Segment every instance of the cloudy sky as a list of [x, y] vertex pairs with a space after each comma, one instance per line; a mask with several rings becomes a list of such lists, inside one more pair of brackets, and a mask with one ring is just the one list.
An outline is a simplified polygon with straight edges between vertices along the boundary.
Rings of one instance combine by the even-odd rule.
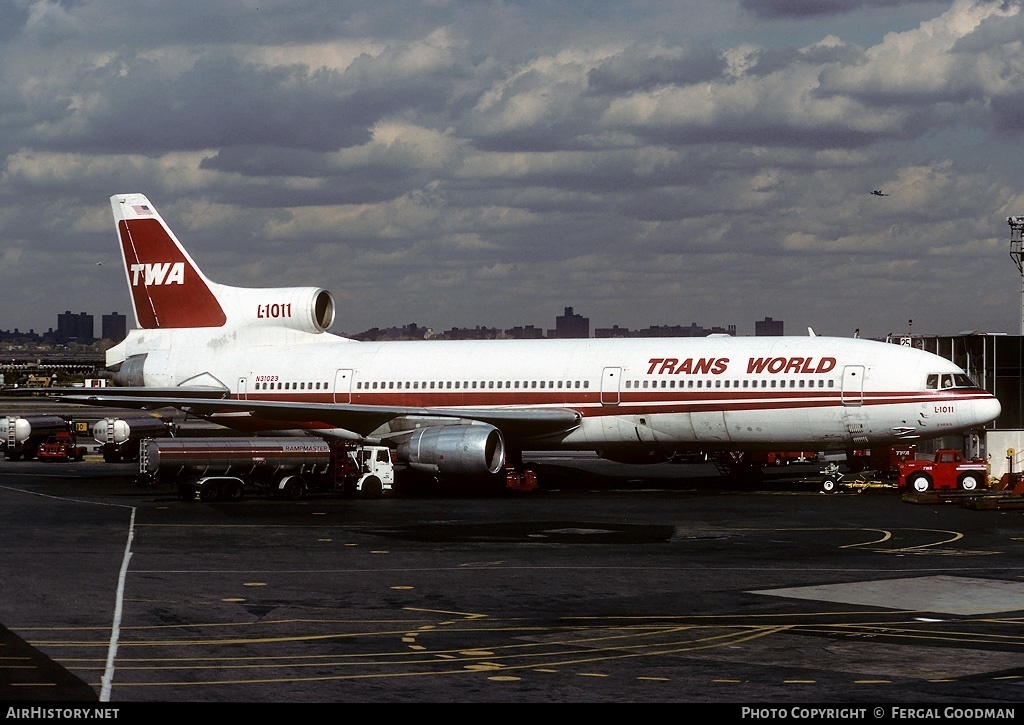
[[1022, 278], [1010, 254], [1008, 215], [1024, 215], [1024, 17], [1020, 0], [694, 0], [345, 2], [318, 0], [0, 0], [0, 329], [49, 329], [63, 310], [95, 314], [131, 311], [108, 202], [112, 193], [141, 192], [150, 198], [211, 279], [237, 286], [318, 285], [333, 291], [340, 307], [333, 331], [341, 334], [413, 322], [433, 328], [532, 325], [548, 329], [567, 305], [597, 326], [734, 325], [746, 336], [764, 316], [785, 320], [786, 332], [875, 336], [904, 332], [950, 334], [969, 329], [1019, 334]]

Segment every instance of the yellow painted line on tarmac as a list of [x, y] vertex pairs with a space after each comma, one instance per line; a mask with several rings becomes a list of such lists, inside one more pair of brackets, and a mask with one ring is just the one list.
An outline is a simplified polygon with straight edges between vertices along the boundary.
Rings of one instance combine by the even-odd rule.
[[457, 616], [466, 619], [488, 618], [490, 615], [479, 613], [463, 612], [443, 610], [436, 610], [423, 608], [409, 607], [403, 607], [405, 611], [417, 612], [429, 614], [439, 614]]

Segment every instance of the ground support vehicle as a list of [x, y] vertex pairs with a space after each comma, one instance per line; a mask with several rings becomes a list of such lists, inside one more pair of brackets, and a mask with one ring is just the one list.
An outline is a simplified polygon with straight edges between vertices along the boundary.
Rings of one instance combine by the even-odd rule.
[[837, 493], [846, 492], [863, 493], [870, 490], [895, 490], [897, 487], [894, 481], [875, 477], [863, 473], [847, 476], [840, 472], [838, 464], [833, 462], [826, 465], [821, 471], [823, 477], [820, 484], [822, 493]]
[[99, 445], [99, 450], [105, 462], [114, 463], [123, 461], [132, 462], [138, 459], [141, 441], [147, 438], [154, 438], [173, 435], [175, 429], [172, 423], [163, 419], [146, 416], [128, 419], [120, 418], [104, 418], [93, 424], [91, 431], [93, 438]]
[[752, 452], [747, 455], [747, 459], [750, 463], [763, 466], [780, 466], [798, 463], [814, 463], [817, 459], [817, 453], [805, 451], [769, 451], [765, 452]]
[[930, 460], [908, 459], [899, 464], [897, 483], [899, 488], [919, 493], [923, 493], [933, 490], [959, 490], [973, 492], [988, 486], [988, 464], [982, 459], [966, 459], [958, 449], [938, 449]]
[[78, 445], [75, 437], [70, 431], [62, 431], [48, 437], [36, 450], [36, 458], [41, 461], [82, 461], [86, 453], [86, 447]]
[[967, 497], [961, 503], [962, 507], [978, 510], [1015, 510], [1024, 509], [1024, 474], [1010, 472], [1005, 474], [984, 493]]
[[28, 415], [24, 416], [14, 416], [0, 417], [0, 433], [3, 437], [3, 450], [5, 458], [12, 461], [35, 458], [39, 446], [51, 436], [61, 433], [71, 433], [71, 423], [63, 417], [54, 415]]
[[893, 446], [852, 451], [847, 457], [847, 467], [851, 473], [858, 473], [864, 471], [876, 471], [879, 476], [887, 478], [897, 478], [899, 471], [899, 466], [903, 461], [914, 458], [916, 454], [916, 445], [895, 445]]
[[505, 473], [505, 489], [513, 491], [532, 491], [539, 488], [536, 472], [530, 468], [523, 470], [518, 470], [513, 467], [507, 467]]
[[174, 486], [182, 499], [208, 501], [239, 500], [247, 494], [262, 494], [277, 498], [298, 499], [309, 493], [340, 493], [350, 495], [377, 496], [393, 489], [395, 472], [390, 449], [382, 446], [364, 446], [347, 443], [332, 443], [312, 437], [258, 438], [191, 438], [147, 439], [140, 443], [138, 484], [147, 486], [166, 484]]

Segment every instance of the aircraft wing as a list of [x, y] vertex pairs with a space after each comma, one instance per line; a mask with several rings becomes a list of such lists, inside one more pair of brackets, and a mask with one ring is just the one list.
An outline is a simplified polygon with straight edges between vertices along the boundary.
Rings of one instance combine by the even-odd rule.
[[225, 388], [216, 386], [176, 386], [174, 387], [99, 387], [93, 388], [77, 387], [55, 388], [20, 388], [7, 392], [17, 395], [43, 395], [68, 402], [85, 402], [81, 398], [101, 396], [109, 398], [114, 397], [132, 397], [142, 395], [146, 397], [218, 399], [227, 396], [228, 392]]
[[[201, 390], [192, 388], [186, 396], [183, 389], [163, 389], [137, 388], [128, 394], [129, 388], [113, 388], [96, 392], [54, 396], [67, 402], [108, 407], [135, 408], [145, 410], [170, 407], [203, 417], [219, 414], [247, 414], [263, 420], [298, 423], [325, 424], [366, 436], [384, 424], [399, 418], [413, 417], [450, 422], [469, 420], [491, 424], [513, 439], [536, 437], [568, 431], [578, 426], [582, 416], [578, 411], [562, 408], [436, 408], [287, 402], [283, 401], [240, 400], [215, 397], [210, 389]], [[218, 388], [215, 395], [222, 396], [226, 393]], [[176, 392], [176, 396], [158, 394]], [[119, 391], [109, 396], [110, 390]]]

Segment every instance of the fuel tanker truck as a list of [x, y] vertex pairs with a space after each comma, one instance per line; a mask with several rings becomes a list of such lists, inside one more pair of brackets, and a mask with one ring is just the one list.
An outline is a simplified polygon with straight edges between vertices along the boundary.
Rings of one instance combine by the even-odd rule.
[[52, 436], [64, 433], [70, 433], [72, 424], [68, 419], [55, 415], [0, 416], [0, 433], [3, 437], [2, 445], [4, 455], [7, 460], [15, 461], [23, 459], [28, 460], [35, 458], [39, 446]]
[[186, 438], [146, 439], [139, 445], [139, 472], [135, 482], [142, 486], [167, 485], [176, 487], [179, 499], [206, 501], [238, 501], [248, 494], [264, 494], [275, 498], [298, 499], [309, 493], [339, 493], [375, 497], [393, 489], [395, 472], [390, 449], [384, 446], [363, 446], [350, 443], [332, 443], [312, 437], [256, 438], [219, 438]]
[[163, 419], [145, 416], [134, 418], [107, 418], [97, 421], [92, 427], [93, 438], [98, 443], [105, 462], [138, 461], [140, 445], [143, 439], [174, 435], [173, 423]]

